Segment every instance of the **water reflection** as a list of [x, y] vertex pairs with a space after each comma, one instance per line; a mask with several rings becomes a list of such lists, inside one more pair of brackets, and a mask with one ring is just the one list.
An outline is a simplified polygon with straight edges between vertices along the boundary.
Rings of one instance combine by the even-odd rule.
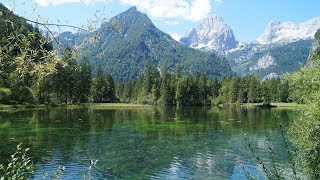
[[281, 164], [285, 164], [286, 158], [281, 139], [277, 121], [281, 121], [285, 127], [289, 127], [295, 115], [292, 110], [262, 109], [244, 109], [236, 108], [224, 109], [203, 107], [199, 108], [191, 107], [177, 108], [111, 109], [79, 107], [71, 108], [56, 108], [48, 110], [43, 110], [8, 112], [0, 112], [0, 162], [5, 162], [5, 158], [11, 154], [16, 144], [23, 142], [25, 146], [31, 147], [33, 157], [37, 163], [35, 178], [40, 178], [44, 172], [53, 173], [59, 164], [67, 167], [63, 178], [78, 178], [87, 173], [90, 159], [99, 159], [98, 166], [91, 172], [93, 177], [143, 178], [158, 179], [171, 178], [239, 179], [246, 179], [239, 164], [244, 164], [250, 172], [258, 176], [263, 177], [259, 173], [258, 166], [244, 142], [243, 134], [247, 134], [249, 140], [266, 163], [270, 161], [267, 151], [268, 137], [273, 143]]

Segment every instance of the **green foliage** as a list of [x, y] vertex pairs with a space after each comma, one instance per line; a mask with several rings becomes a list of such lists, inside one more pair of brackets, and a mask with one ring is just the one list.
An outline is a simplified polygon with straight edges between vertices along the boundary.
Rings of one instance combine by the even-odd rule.
[[51, 52], [52, 48], [51, 40], [47, 37], [43, 37], [37, 27], [33, 27], [32, 25], [27, 23], [25, 19], [14, 14], [1, 4], [0, 5], [0, 10], [1, 14], [0, 19], [0, 63], [0, 87], [10, 89], [11, 93], [4, 103], [35, 103], [37, 91], [34, 90], [33, 87], [37, 79], [45, 74], [49, 74], [54, 71], [55, 57], [53, 52]]
[[295, 100], [308, 104], [306, 109], [301, 112], [300, 118], [295, 121], [294, 125], [291, 130], [291, 134], [293, 135], [293, 140], [297, 145], [299, 149], [298, 154], [300, 158], [301, 163], [310, 176], [311, 178], [315, 178], [320, 177], [320, 136], [320, 95], [320, 83], [319, 78], [320, 76], [319, 65], [315, 64], [312, 68], [305, 68], [287, 77], [290, 87], [293, 92], [293, 96]]
[[[301, 114], [299, 119], [297, 119], [291, 129], [291, 133], [293, 137], [292, 139], [298, 147], [298, 155], [300, 159], [300, 162], [302, 166], [312, 179], [317, 179], [320, 175], [320, 130], [320, 103], [312, 103], [314, 104], [309, 104], [307, 109], [303, 110]], [[320, 96], [317, 97], [320, 98]]]
[[[254, 76], [248, 76], [243, 78], [235, 77], [228, 77], [218, 81], [218, 78], [209, 78], [204, 74], [196, 73], [182, 76], [179, 65], [174, 73], [170, 73], [167, 66], [162, 67], [160, 74], [157, 69], [149, 64], [146, 64], [143, 75], [139, 76], [137, 79], [129, 81], [123, 83], [119, 82], [116, 89], [116, 93], [122, 102], [127, 102], [147, 104], [154, 104], [166, 106], [194, 106], [217, 105], [222, 103], [226, 105], [236, 103], [245, 103], [249, 102], [254, 103], [263, 103], [268, 104], [271, 102], [287, 102], [288, 97], [288, 85], [285, 81], [281, 81], [277, 79], [261, 82], [259, 78]], [[287, 88], [285, 92], [283, 92], [285, 88]]]
[[114, 102], [116, 101], [115, 88], [115, 83], [111, 75], [106, 75], [108, 76], [103, 75], [103, 74], [100, 68], [96, 70], [96, 76], [94, 77], [92, 81], [92, 85], [90, 91], [90, 98], [91, 102], [97, 103]]
[[[283, 144], [283, 148], [282, 148], [285, 152], [288, 158], [288, 162], [287, 163], [289, 166], [292, 172], [288, 173], [288, 169], [284, 169], [284, 167], [279, 166], [279, 159], [276, 155], [281, 153], [275, 151], [274, 147], [274, 143], [273, 143], [268, 135], [266, 137], [267, 141], [266, 145], [267, 145], [268, 152], [270, 160], [270, 164], [265, 163], [263, 158], [260, 157], [260, 156], [253, 147], [253, 146], [249, 141], [245, 134], [244, 141], [245, 143], [252, 154], [254, 158], [258, 163], [261, 169], [264, 174], [266, 179], [275, 179], [279, 180], [286, 179], [290, 173], [290, 178], [293, 179], [300, 179], [300, 177], [298, 177], [296, 163], [293, 155], [295, 150], [294, 149], [289, 143], [287, 138], [284, 132], [283, 126], [279, 122], [280, 128], [281, 137]], [[241, 168], [243, 169], [247, 179], [257, 179], [249, 173], [245, 166], [241, 164]]]
[[288, 82], [289, 82], [290, 91], [292, 92], [293, 100], [302, 103], [309, 103], [317, 101], [317, 95], [319, 92], [320, 87], [319, 78], [320, 76], [319, 65], [315, 64], [315, 66], [311, 68], [305, 67], [307, 68], [302, 68], [301, 70], [296, 72], [291, 75], [286, 76]]
[[310, 54], [310, 59], [308, 59], [312, 61], [310, 62], [319, 62], [320, 60], [320, 30], [319, 28], [315, 34], [315, 39], [313, 45], [312, 50]]
[[0, 88], [0, 104], [6, 104], [10, 102], [10, 98], [11, 94], [12, 94], [11, 89], [7, 88]]
[[79, 99], [78, 97], [80, 103], [88, 102], [88, 97], [89, 97], [92, 80], [90, 63], [87, 57], [81, 63], [78, 68], [79, 68], [79, 74], [78, 78], [79, 82], [77, 83], [77, 87], [78, 87], [77, 91], [79, 95]]
[[3, 72], [2, 77], [4, 80], [11, 73], [15, 71], [19, 76], [28, 76], [45, 71], [51, 71], [45, 66], [39, 66], [42, 65], [46, 65], [51, 63], [50, 61], [52, 58], [52, 54], [48, 53], [52, 48], [51, 40], [42, 36], [39, 31], [38, 27], [33, 27], [32, 25], [27, 23], [25, 19], [15, 15], [4, 6], [0, 3], [0, 10], [2, 14], [0, 18], [1, 23], [0, 26], [1, 31], [0, 34], [0, 56], [1, 62], [0, 71]]
[[[300, 117], [294, 123], [293, 127], [291, 128], [292, 140], [298, 147], [298, 155], [300, 159], [301, 164], [309, 175], [311, 179], [318, 179], [320, 176], [320, 66], [319, 62], [314, 59], [310, 59], [313, 60], [313, 65], [310, 67], [305, 67], [298, 71], [286, 77], [289, 86], [292, 92], [293, 96], [293, 100], [308, 104], [307, 105], [306, 108], [302, 111]], [[316, 34], [316, 41], [318, 41], [319, 31]]]
[[[240, 103], [261, 103], [268, 104], [271, 102], [288, 102], [289, 96], [289, 90], [287, 82], [279, 79], [273, 79], [261, 82], [259, 78], [251, 75], [252, 76], [246, 76], [242, 78], [234, 77], [230, 77], [226, 78], [221, 81], [220, 88], [216, 81], [213, 86], [213, 90], [214, 92], [212, 101], [215, 105], [219, 102], [225, 104]], [[218, 88], [220, 93], [216, 94], [217, 88]], [[219, 98], [216, 97], [219, 96]]]
[[27, 154], [30, 148], [22, 149], [22, 145], [21, 143], [17, 145], [15, 153], [11, 155], [11, 159], [9, 160], [8, 164], [4, 166], [5, 165], [0, 164], [0, 179], [27, 179], [33, 172], [35, 167], [31, 160], [31, 159]]
[[315, 39], [316, 41], [320, 41], [320, 30], [319, 28], [315, 34]]

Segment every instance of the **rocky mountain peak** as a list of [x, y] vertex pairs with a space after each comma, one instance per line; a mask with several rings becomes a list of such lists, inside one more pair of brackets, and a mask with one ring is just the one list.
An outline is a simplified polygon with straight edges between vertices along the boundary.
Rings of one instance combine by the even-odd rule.
[[206, 18], [202, 20], [198, 27], [192, 29], [189, 34], [188, 34], [180, 40], [181, 42], [182, 43], [188, 46], [193, 48], [200, 49], [208, 51], [214, 51], [218, 53], [219, 54], [225, 54], [225, 52], [236, 47], [238, 44], [233, 34], [233, 32], [229, 26], [225, 24], [222, 18], [216, 15], [214, 15], [214, 16]]
[[282, 42], [290, 42], [295, 41], [301, 39], [312, 39], [315, 33], [320, 27], [320, 17], [317, 17], [301, 23], [297, 24], [290, 22], [281, 22], [271, 21], [268, 25], [264, 32], [256, 39], [257, 42], [261, 44], [268, 44]]

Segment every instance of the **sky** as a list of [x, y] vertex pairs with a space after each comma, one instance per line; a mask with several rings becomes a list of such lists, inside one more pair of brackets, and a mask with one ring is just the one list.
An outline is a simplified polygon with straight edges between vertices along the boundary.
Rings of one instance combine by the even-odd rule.
[[[156, 27], [177, 39], [182, 36], [186, 35], [192, 28], [197, 26], [203, 18], [216, 14], [222, 17], [225, 23], [232, 29], [237, 40], [248, 42], [255, 40], [264, 30], [268, 24], [272, 20], [281, 22], [288, 21], [299, 23], [306, 21], [312, 18], [320, 16], [320, 0], [0, 0], [0, 2], [10, 8], [17, 14], [27, 18], [44, 22], [67, 24], [88, 28], [89, 27], [98, 28], [102, 22], [107, 20], [133, 6], [136, 6], [139, 11], [146, 13], [156, 26]], [[69, 29], [59, 29], [55, 31], [61, 32]]]

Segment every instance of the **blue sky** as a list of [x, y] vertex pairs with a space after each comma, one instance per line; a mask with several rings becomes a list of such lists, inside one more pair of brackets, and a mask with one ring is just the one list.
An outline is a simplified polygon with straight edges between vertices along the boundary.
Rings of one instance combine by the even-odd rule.
[[[159, 29], [169, 34], [174, 34], [177, 36], [182, 36], [188, 33], [192, 27], [198, 25], [200, 20], [207, 16], [214, 14], [221, 16], [228, 25], [232, 28], [237, 39], [243, 41], [251, 41], [256, 39], [263, 31], [271, 20], [280, 21], [289, 21], [298, 23], [320, 16], [319, 8], [320, 4], [320, 0], [226, 0], [0, 0], [0, 2], [13, 9], [16, 14], [41, 21], [47, 21], [53, 23], [58, 23], [69, 24], [79, 26], [87, 26], [89, 21], [98, 20], [98, 23], [93, 23], [97, 28], [102, 20], [108, 19], [117, 14], [124, 11], [133, 5], [137, 7], [141, 12], [146, 13]], [[59, 30], [64, 31], [65, 29]]]

